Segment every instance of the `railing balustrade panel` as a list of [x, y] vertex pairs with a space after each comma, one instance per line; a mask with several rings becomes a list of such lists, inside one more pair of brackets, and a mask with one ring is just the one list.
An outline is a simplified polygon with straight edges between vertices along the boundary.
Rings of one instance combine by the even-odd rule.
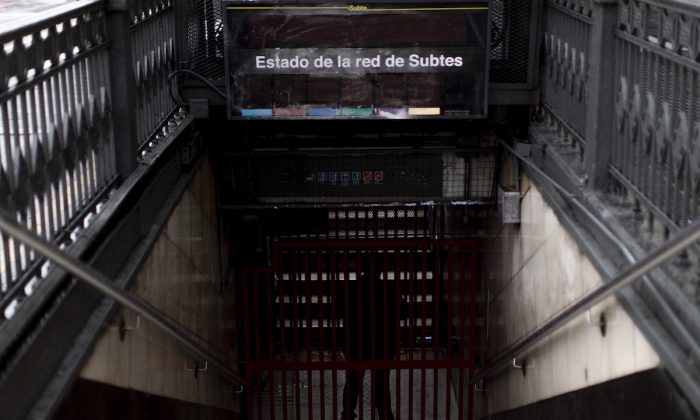
[[700, 179], [700, 95], [699, 64], [700, 39], [694, 30], [700, 20], [700, 8], [667, 1], [620, 1], [617, 37], [616, 78], [618, 85], [616, 100], [616, 122], [613, 134], [612, 173], [614, 177], [643, 197], [654, 213], [668, 225], [683, 226], [698, 216], [698, 198], [697, 189]]
[[587, 86], [589, 67], [589, 45], [591, 25], [591, 9], [588, 1], [549, 0], [545, 3], [544, 32], [545, 60], [543, 68], [542, 89], [542, 99], [547, 109], [551, 122], [566, 133], [580, 139], [584, 139], [587, 110]]
[[168, 76], [175, 68], [176, 19], [174, 1], [170, 0], [138, 0], [132, 2], [130, 10], [131, 18], [130, 38], [132, 55], [132, 65], [135, 76], [137, 109], [136, 110], [137, 138], [138, 144], [142, 145], [154, 134], [173, 112], [176, 106], [173, 102], [168, 90]]
[[[114, 147], [110, 106], [106, 18], [102, 2], [91, 1], [77, 4], [65, 12], [52, 16], [42, 16], [32, 25], [0, 33], [0, 176], [0, 207], [47, 240], [58, 242], [68, 239], [84, 222], [83, 218], [94, 209], [97, 200], [110, 186], [115, 176]], [[0, 235], [0, 324], [14, 315], [19, 304], [30, 295], [48, 271], [48, 266], [37, 259], [32, 251], [5, 235]]]

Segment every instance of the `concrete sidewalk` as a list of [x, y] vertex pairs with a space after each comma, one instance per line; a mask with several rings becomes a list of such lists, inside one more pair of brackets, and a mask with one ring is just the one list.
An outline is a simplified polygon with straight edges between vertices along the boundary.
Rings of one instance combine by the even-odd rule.
[[38, 12], [43, 12], [74, 1], [81, 1], [79, 0], [0, 0], [0, 31], [5, 26], [17, 21], [29, 18], [34, 14]]

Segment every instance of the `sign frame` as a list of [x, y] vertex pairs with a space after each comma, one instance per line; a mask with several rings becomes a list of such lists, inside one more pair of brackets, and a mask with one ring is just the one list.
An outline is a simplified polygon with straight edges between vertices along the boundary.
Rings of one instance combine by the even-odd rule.
[[[321, 0], [312, 0], [295, 2], [287, 1], [258, 1], [224, 0], [224, 44], [225, 78], [227, 97], [227, 115], [229, 120], [351, 120], [355, 119], [376, 120], [388, 119], [473, 120], [482, 120], [488, 118], [488, 99], [489, 85], [491, 20], [489, 2], [484, 0], [456, 0], [436, 1], [426, 0], [409, 3], [390, 2], [379, 0], [370, 0], [359, 4], [347, 2], [328, 3]], [[445, 11], [466, 11], [470, 9], [486, 12], [486, 16], [483, 53], [483, 72], [476, 74], [484, 79], [477, 86], [481, 89], [479, 101], [483, 112], [479, 113], [430, 107], [410, 107], [406, 105], [395, 114], [382, 112], [387, 108], [377, 108], [373, 102], [372, 108], [319, 107], [303, 104], [298, 107], [306, 110], [304, 115], [288, 112], [284, 109], [276, 108], [272, 100], [269, 108], [246, 108], [246, 112], [242, 111], [234, 99], [237, 93], [233, 65], [231, 32], [229, 14], [238, 12], [253, 13], [259, 12], [271, 14], [291, 13], [295, 15], [317, 13], [323, 9], [326, 15], [331, 7], [334, 14], [358, 14], [363, 13], [374, 14], [399, 12], [422, 13]], [[434, 47], [437, 52], [466, 47]], [[391, 49], [411, 51], [410, 47], [389, 47], [383, 49]], [[437, 75], [455, 70], [447, 69], [440, 72], [423, 72]], [[392, 72], [370, 71], [361, 74], [364, 75], [371, 73], [387, 74]], [[401, 74], [419, 73], [420, 71], [397, 72]], [[298, 74], [310, 74], [299, 70]], [[447, 59], [440, 63], [451, 63]], [[473, 50], [481, 49], [473, 46]], [[315, 48], [305, 48], [310, 51]], [[288, 52], [293, 49], [283, 49]]]

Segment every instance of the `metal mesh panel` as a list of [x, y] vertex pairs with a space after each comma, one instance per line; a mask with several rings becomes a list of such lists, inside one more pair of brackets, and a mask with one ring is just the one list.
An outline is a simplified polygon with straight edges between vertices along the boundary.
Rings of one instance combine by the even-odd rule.
[[413, 208], [387, 207], [389, 208], [345, 209], [333, 209], [328, 212], [329, 226], [329, 232], [328, 236], [341, 239], [348, 238], [368, 238], [427, 237], [429, 233], [427, 227], [427, 217], [429, 213], [426, 208]]
[[491, 59], [490, 82], [495, 83], [528, 83], [530, 76], [529, 62], [530, 56], [530, 30], [532, 2], [528, 0], [495, 0], [490, 2], [491, 20]]
[[186, 22], [187, 34], [186, 49], [191, 69], [210, 79], [222, 79], [224, 75], [223, 20], [223, 8], [221, 0], [188, 0], [186, 10]]
[[473, 156], [468, 160], [469, 169], [468, 176], [467, 190], [465, 194], [467, 199], [475, 201], [488, 201], [492, 200], [494, 193], [495, 158], [494, 154], [486, 153], [485, 154]]
[[232, 192], [229, 205], [252, 203], [383, 203], [401, 201], [411, 202], [428, 200], [443, 202], [467, 200], [482, 201], [492, 201], [495, 161], [493, 151], [477, 154], [472, 152], [446, 151], [379, 154], [325, 154], [236, 156], [230, 158], [229, 167], [233, 168]]

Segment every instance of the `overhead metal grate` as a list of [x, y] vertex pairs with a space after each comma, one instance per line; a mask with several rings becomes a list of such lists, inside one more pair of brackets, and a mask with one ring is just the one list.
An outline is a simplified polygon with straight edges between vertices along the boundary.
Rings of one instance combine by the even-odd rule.
[[223, 15], [222, 0], [187, 0], [186, 7], [186, 51], [191, 70], [196, 72], [209, 79], [215, 80], [224, 78]]
[[221, 203], [225, 206], [252, 204], [308, 203], [325, 204], [417, 202], [435, 202], [446, 203], [467, 201], [488, 203], [494, 200], [495, 151], [487, 148], [484, 152], [468, 151], [464, 152], [456, 149], [448, 151], [423, 151], [332, 154], [318, 152], [295, 155], [262, 153], [230, 156], [226, 167], [233, 169], [229, 187], [231, 194], [226, 194]]
[[491, 16], [491, 58], [490, 81], [494, 83], [528, 83], [531, 71], [529, 67], [531, 44], [530, 30], [533, 2], [529, 0], [492, 0], [489, 5]]

